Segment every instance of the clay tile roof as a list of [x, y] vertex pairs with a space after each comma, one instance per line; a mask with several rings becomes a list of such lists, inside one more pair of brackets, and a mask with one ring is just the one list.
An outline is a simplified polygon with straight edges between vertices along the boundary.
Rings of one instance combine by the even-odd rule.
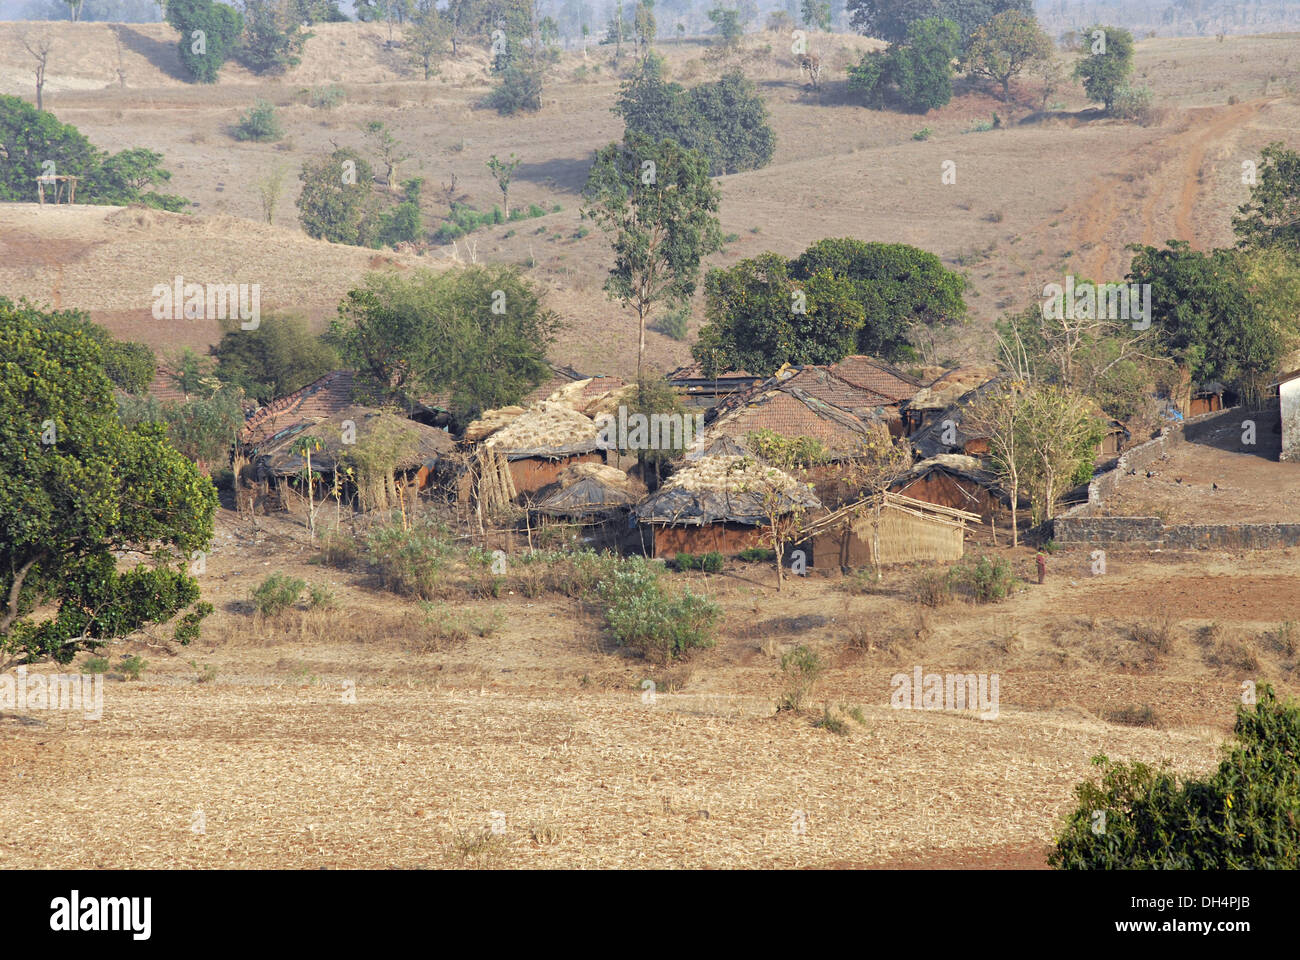
[[295, 423], [320, 420], [330, 417], [353, 404], [354, 371], [338, 370], [327, 374], [310, 384], [255, 411], [246, 421], [239, 435], [240, 444], [254, 446]]
[[911, 398], [923, 384], [892, 365], [878, 359], [863, 355], [851, 355], [830, 366], [830, 370], [838, 376], [858, 386], [888, 397], [891, 402], [900, 402]]
[[817, 398], [855, 412], [892, 404], [893, 400], [886, 395], [853, 383], [834, 373], [828, 367], [808, 366], [801, 369], [783, 382], [796, 387]]
[[680, 367], [666, 374], [666, 379], [670, 381], [699, 379], [697, 380], [748, 379], [758, 379], [756, 376], [744, 370], [730, 370], [719, 374], [715, 377], [707, 377], [704, 372], [702, 363], [698, 360]]
[[782, 389], [772, 389], [759, 394], [750, 393], [744, 402], [713, 421], [701, 437], [706, 445], [722, 435], [742, 440], [750, 433], [766, 429], [789, 438], [804, 436], [818, 440], [832, 453], [853, 453], [859, 450], [863, 440], [874, 428], [865, 421], [849, 411], [828, 403], [797, 388], [784, 385]]

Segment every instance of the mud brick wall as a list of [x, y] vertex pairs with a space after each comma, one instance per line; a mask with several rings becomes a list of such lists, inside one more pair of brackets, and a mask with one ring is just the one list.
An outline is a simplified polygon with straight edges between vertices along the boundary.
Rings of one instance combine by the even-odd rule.
[[1195, 524], [1165, 526], [1158, 517], [1094, 517], [1062, 515], [1054, 520], [1054, 539], [1061, 544], [1115, 545], [1175, 549], [1265, 549], [1300, 545], [1300, 524], [1279, 524], [1257, 523], [1205, 525]]

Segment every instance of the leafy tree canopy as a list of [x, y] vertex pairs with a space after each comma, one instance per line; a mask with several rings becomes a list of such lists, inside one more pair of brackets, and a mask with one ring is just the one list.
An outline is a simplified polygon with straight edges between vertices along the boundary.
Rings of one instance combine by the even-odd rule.
[[231, 6], [211, 0], [166, 0], [166, 21], [179, 32], [178, 49], [182, 65], [195, 82], [215, 83], [221, 66], [234, 51], [243, 29], [243, 17]]
[[332, 346], [310, 332], [305, 318], [297, 314], [264, 314], [256, 330], [242, 330], [237, 320], [223, 323], [224, 332], [220, 342], [212, 349], [217, 361], [215, 373], [222, 382], [238, 388], [262, 405], [299, 389], [338, 367], [340, 360]]
[[1008, 99], [1010, 81], [1021, 73], [1031, 62], [1050, 58], [1053, 53], [1053, 44], [1033, 15], [1010, 9], [996, 15], [986, 24], [977, 27], [970, 37], [964, 58], [965, 68], [970, 75], [983, 78], [1001, 84], [1003, 100]]
[[[79, 649], [92, 649], [151, 623], [165, 622], [199, 599], [197, 583], [183, 571], [191, 551], [203, 549], [211, 539], [217, 494], [211, 483], [151, 425], [128, 430], [119, 420], [99, 344], [87, 334], [63, 331], [68, 321], [28, 304], [0, 301], [0, 449], [0, 655], [30, 661], [46, 658], [68, 663]], [[125, 550], [155, 554], [156, 562], [121, 573], [113, 552]], [[176, 638], [189, 640], [209, 606], [199, 605], [177, 623]]]
[[664, 60], [651, 52], [623, 85], [614, 111], [623, 118], [628, 132], [640, 134], [653, 140], [673, 139], [687, 150], [699, 150], [710, 159], [710, 173], [715, 176], [762, 168], [770, 162], [775, 146], [775, 135], [770, 126], [768, 111], [754, 85], [737, 70], [729, 71], [718, 81], [701, 84], [688, 90], [664, 77]]
[[326, 157], [304, 163], [299, 178], [304, 184], [296, 202], [304, 229], [310, 236], [338, 243], [367, 245], [376, 226], [372, 194], [373, 172], [369, 163], [353, 148], [340, 148]]
[[1130, 32], [1121, 28], [1097, 24], [1085, 31], [1080, 60], [1076, 63], [1074, 74], [1081, 81], [1088, 96], [1092, 101], [1104, 103], [1107, 112], [1112, 110], [1117, 95], [1126, 85], [1133, 68], [1134, 39]]
[[959, 28], [961, 44], [965, 44], [976, 29], [992, 20], [995, 15], [1010, 10], [1031, 16], [1034, 12], [1032, 0], [847, 0], [846, 8], [849, 13], [851, 26], [861, 33], [894, 43], [900, 43], [906, 39], [909, 29], [918, 22], [930, 18], [940, 18], [953, 21]]
[[448, 393], [452, 410], [460, 419], [471, 418], [483, 410], [517, 402], [549, 373], [545, 355], [559, 325], [553, 313], [545, 308], [537, 291], [514, 267], [476, 266], [442, 272], [417, 271], [408, 276], [369, 274], [362, 286], [349, 292], [339, 307], [339, 318], [332, 323], [330, 337], [346, 363], [358, 370], [358, 383], [374, 400], [394, 400], [410, 409], [419, 401]]
[[72, 125], [61, 123], [49, 111], [39, 111], [19, 97], [0, 95], [0, 154], [4, 159], [0, 166], [0, 201], [33, 202], [37, 197], [36, 178], [48, 174], [77, 176], [76, 199], [78, 203], [123, 205], [138, 203], [173, 211], [187, 207], [189, 202], [182, 197], [157, 193], [147, 189], [169, 181], [172, 174], [160, 166], [162, 155], [144, 148], [131, 148], [112, 155], [96, 147]]
[[1048, 862], [1057, 869], [1149, 869], [1176, 870], [1300, 869], [1300, 848], [1294, 823], [1300, 812], [1300, 709], [1293, 701], [1279, 702], [1269, 684], [1260, 684], [1255, 704], [1238, 706], [1234, 742], [1226, 747], [1218, 769], [1206, 778], [1182, 777], [1167, 767], [1154, 768], [1141, 762], [1114, 762], [1101, 755], [1092, 761], [1101, 770], [1100, 782], [1087, 781], [1075, 787], [1079, 805], [1066, 819]]
[[893, 90], [900, 105], [908, 111], [923, 112], [948, 104], [952, 95], [953, 62], [959, 50], [958, 28], [952, 21], [930, 18], [913, 23], [909, 28], [906, 41], [892, 45], [886, 50], [871, 51], [865, 54], [858, 65], [849, 69], [849, 82], [863, 97], [869, 106], [883, 107], [887, 90]]
[[1241, 245], [1247, 247], [1277, 246], [1300, 255], [1300, 152], [1288, 150], [1282, 142], [1274, 142], [1263, 148], [1256, 175], [1256, 181], [1251, 188], [1249, 201], [1237, 209], [1241, 216], [1233, 218], [1233, 227]]

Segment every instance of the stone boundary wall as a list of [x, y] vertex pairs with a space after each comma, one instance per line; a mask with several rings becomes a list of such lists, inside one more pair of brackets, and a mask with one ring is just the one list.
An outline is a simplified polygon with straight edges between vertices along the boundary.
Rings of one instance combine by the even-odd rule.
[[1157, 517], [1094, 516], [1095, 507], [1116, 494], [1120, 480], [1132, 470], [1144, 470], [1178, 446], [1219, 429], [1246, 413], [1243, 407], [1235, 407], [1206, 414], [1165, 427], [1159, 436], [1124, 453], [1112, 469], [1097, 477], [1089, 484], [1087, 501], [1055, 517], [1052, 522], [1053, 539], [1060, 544], [1130, 545], [1137, 547], [1185, 549], [1262, 549], [1300, 545], [1300, 524], [1253, 523], [1200, 525], [1194, 524], [1167, 526]]

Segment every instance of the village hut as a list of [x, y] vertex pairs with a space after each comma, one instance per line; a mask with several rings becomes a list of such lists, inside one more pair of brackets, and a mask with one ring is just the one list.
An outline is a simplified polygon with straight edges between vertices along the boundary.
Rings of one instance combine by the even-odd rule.
[[353, 404], [326, 416], [302, 418], [288, 424], [281, 418], [279, 431], [251, 442], [245, 449], [250, 464], [244, 471], [255, 480], [274, 482], [306, 479], [308, 449], [311, 470], [329, 486], [335, 480], [358, 493], [362, 508], [385, 508], [399, 501], [398, 484], [407, 486], [412, 494], [451, 482], [461, 469], [453, 439], [443, 430], [385, 411]]
[[979, 523], [978, 514], [937, 505], [898, 494], [885, 491], [818, 518], [802, 530], [799, 548], [804, 550], [809, 567], [831, 575], [853, 568], [917, 562], [951, 564], [963, 558], [966, 523]]
[[994, 474], [983, 467], [982, 462], [973, 457], [956, 454], [941, 454], [919, 462], [890, 486], [890, 491], [927, 503], [976, 514], [986, 523], [1009, 523], [1010, 509], [1010, 496], [1003, 488]]
[[721, 372], [711, 378], [705, 375], [702, 363], [697, 361], [671, 371], [665, 378], [669, 384], [680, 396], [684, 407], [692, 411], [707, 410], [729, 396], [757, 385], [765, 379], [742, 369]]
[[734, 554], [755, 546], [769, 546], [769, 510], [774, 509], [780, 517], [799, 511], [821, 508], [821, 503], [809, 488], [781, 471], [743, 456], [719, 456], [688, 462], [655, 493], [636, 507], [633, 515], [650, 534], [649, 550], [654, 557], [673, 556], [681, 552], [697, 554], [716, 552]]
[[886, 398], [892, 404], [902, 404], [913, 396], [923, 385], [920, 381], [885, 361], [866, 355], [851, 355], [828, 367], [830, 372], [848, 382]]
[[600, 447], [599, 436], [603, 420], [595, 420], [565, 403], [547, 400], [535, 404], [483, 438], [481, 445], [485, 450], [502, 455], [508, 464], [511, 484], [516, 495], [529, 496], [556, 482], [561, 471], [572, 464], [586, 462], [605, 463], [605, 451]]
[[532, 525], [543, 528], [554, 522], [579, 527], [584, 543], [617, 546], [636, 539], [635, 522], [629, 522], [632, 509], [645, 495], [645, 486], [617, 468], [597, 463], [584, 462], [571, 465], [559, 473], [557, 483], [544, 490], [532, 509]]

